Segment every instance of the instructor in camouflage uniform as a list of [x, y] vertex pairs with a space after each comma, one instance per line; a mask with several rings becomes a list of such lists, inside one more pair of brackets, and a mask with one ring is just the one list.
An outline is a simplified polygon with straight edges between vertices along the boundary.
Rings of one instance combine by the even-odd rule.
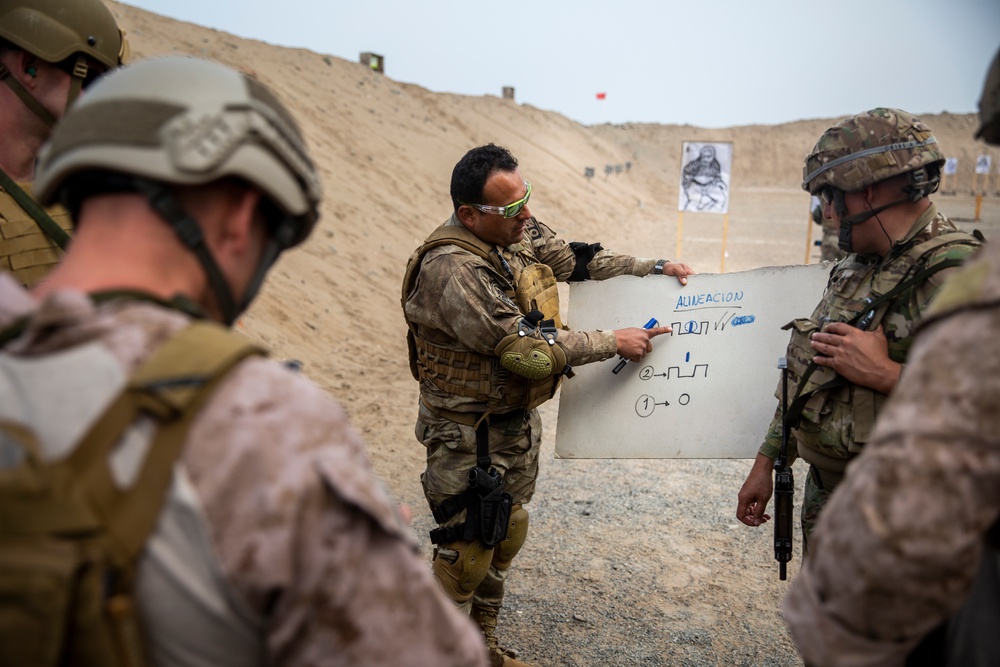
[[504, 579], [529, 530], [526, 506], [535, 491], [542, 424], [536, 407], [553, 396], [563, 376], [570, 375], [572, 366], [608, 359], [618, 354], [635, 362], [652, 349], [651, 338], [671, 330], [665, 327], [579, 332], [561, 327], [556, 282], [656, 274], [674, 276], [683, 284], [693, 271], [684, 264], [614, 254], [597, 244], [567, 243], [532, 215], [527, 205], [533, 187], [521, 177], [516, 159], [505, 149], [491, 144], [470, 150], [454, 167], [450, 189], [454, 212], [410, 257], [402, 290], [403, 309], [409, 329], [411, 371], [421, 384], [416, 437], [427, 449], [427, 467], [421, 478], [427, 500], [440, 526], [430, 534], [436, 546], [432, 568], [445, 593], [481, 625], [494, 665], [520, 666], [512, 651], [501, 648], [494, 633], [504, 594]]
[[[795, 642], [805, 659], [821, 667], [890, 667], [904, 664], [949, 667], [991, 667], [1000, 664], [1000, 407], [1000, 354], [995, 337], [1000, 326], [1000, 247], [994, 242], [943, 286], [921, 326], [907, 363], [906, 378], [883, 410], [871, 441], [849, 469], [844, 482], [823, 513], [815, 534], [816, 553], [805, 562], [782, 607]], [[1000, 53], [996, 55], [980, 104], [981, 128], [976, 136], [1000, 146]]]
[[[141, 647], [146, 665], [484, 666], [487, 658], [480, 632], [442, 594], [419, 554], [418, 544], [372, 471], [362, 444], [341, 408], [314, 384], [280, 364], [254, 355], [235, 362], [191, 421], [175, 466], [161, 457], [159, 420], [166, 419], [198, 375], [183, 376], [165, 387], [148, 379], [149, 391], [176, 391], [159, 402], [148, 401], [120, 440], [90, 426], [124, 387], [145, 386], [137, 377], [162, 350], [190, 330], [208, 331], [216, 341], [239, 338], [227, 329], [254, 298], [266, 274], [282, 252], [306, 240], [317, 223], [321, 193], [316, 170], [291, 114], [262, 83], [213, 62], [179, 57], [144, 61], [109, 75], [68, 112], [41, 155], [37, 186], [41, 203], [63, 202], [79, 225], [66, 259], [30, 294], [8, 274], [0, 273], [0, 496], [43, 522], [13, 523], [9, 508], [0, 526], [0, 665], [41, 665], [43, 655], [63, 656], [74, 665], [140, 664], [110, 659]], [[135, 536], [136, 515], [153, 509], [154, 527], [137, 558], [133, 587], [130, 562], [116, 562], [100, 575], [100, 595], [82, 596], [53, 583], [60, 562], [75, 535], [95, 530], [93, 521], [122, 494], [143, 495], [148, 474], [166, 476], [164, 499], [124, 500], [87, 545], [95, 551], [105, 543], [114, 555]], [[73, 502], [61, 506], [17, 480], [30, 479], [38, 456], [55, 491], [70, 486]], [[82, 632], [59, 633], [79, 616], [66, 610], [40, 614], [60, 602], [86, 611], [99, 604], [101, 623]], [[36, 560], [17, 556], [52, 524], [56, 545]], [[81, 472], [77, 451], [92, 452], [95, 439], [107, 458]], [[10, 591], [35, 585], [31, 610], [12, 606]], [[174, 357], [216, 361], [200, 344]], [[57, 529], [86, 520], [85, 531]], [[134, 607], [142, 642], [128, 617]]]
[[43, 209], [32, 200], [31, 188], [37, 152], [67, 108], [91, 82], [104, 72], [122, 65], [127, 49], [123, 35], [110, 11], [101, 0], [0, 0], [0, 81], [0, 136], [4, 137], [0, 145], [0, 271], [10, 272], [25, 286], [34, 285], [59, 261], [69, 241], [70, 219], [61, 205]]
[[[823, 298], [810, 317], [789, 323], [792, 333], [788, 349], [789, 463], [801, 456], [809, 465], [801, 517], [804, 551], [808, 550], [811, 531], [823, 505], [842, 478], [847, 465], [871, 438], [872, 428], [887, 396], [898, 383], [912, 341], [913, 331], [942, 282], [981, 243], [971, 235], [961, 232], [927, 198], [938, 188], [944, 156], [929, 128], [915, 116], [902, 110], [879, 108], [856, 115], [827, 130], [805, 161], [803, 188], [824, 199], [824, 215], [839, 222], [841, 248], [851, 253], [834, 266]], [[737, 518], [748, 526], [759, 526], [770, 518], [764, 511], [773, 492], [772, 468], [782, 440], [781, 416], [779, 407], [738, 498]]]

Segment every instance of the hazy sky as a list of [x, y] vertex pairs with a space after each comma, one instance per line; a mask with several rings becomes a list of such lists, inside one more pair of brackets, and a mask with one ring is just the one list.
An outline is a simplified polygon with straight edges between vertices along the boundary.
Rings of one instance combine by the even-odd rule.
[[719, 127], [847, 115], [877, 106], [894, 106], [916, 113], [975, 112], [988, 65], [1000, 46], [1000, 0], [591, 0], [509, 0], [491, 3], [469, 0], [125, 0], [129, 4], [178, 19], [278, 45], [301, 47], [357, 62], [360, 51], [384, 54], [388, 77], [439, 92], [500, 96], [503, 86], [514, 86], [517, 102], [559, 112], [583, 124], [641, 122]]

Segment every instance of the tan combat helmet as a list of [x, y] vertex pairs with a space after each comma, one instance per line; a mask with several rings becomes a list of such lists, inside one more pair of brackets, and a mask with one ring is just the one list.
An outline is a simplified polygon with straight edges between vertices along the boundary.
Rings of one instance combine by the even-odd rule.
[[[248, 306], [268, 269], [282, 251], [305, 240], [318, 220], [321, 185], [299, 129], [288, 111], [268, 88], [259, 81], [215, 62], [185, 57], [172, 57], [140, 61], [102, 78], [66, 115], [40, 153], [35, 185], [36, 197], [45, 206], [60, 200], [75, 216], [84, 198], [100, 192], [141, 192], [202, 262], [228, 323]], [[233, 176], [262, 191], [262, 208], [271, 230], [270, 244], [248, 294], [238, 305], [203, 241], [198, 223], [182, 209], [169, 187], [206, 184]]]
[[987, 76], [979, 105], [979, 114], [981, 125], [975, 136], [982, 139], [986, 142], [995, 145], [1000, 144], [1000, 51], [998, 51]]
[[898, 109], [876, 108], [845, 120], [825, 132], [805, 161], [802, 188], [813, 194], [818, 194], [827, 186], [846, 192], [859, 191], [873, 184], [901, 174], [912, 173], [912, 181], [908, 190], [911, 200], [917, 200], [934, 192], [940, 181], [940, 171], [945, 158], [929, 128], [914, 115]]
[[[73, 78], [67, 106], [74, 101], [83, 87], [98, 74], [124, 64], [128, 54], [127, 43], [112, 14], [101, 0], [0, 0], [0, 39], [51, 64], [65, 63]], [[0, 64], [0, 77], [50, 128], [57, 120]], [[89, 57], [102, 67], [95, 72], [88, 63]]]

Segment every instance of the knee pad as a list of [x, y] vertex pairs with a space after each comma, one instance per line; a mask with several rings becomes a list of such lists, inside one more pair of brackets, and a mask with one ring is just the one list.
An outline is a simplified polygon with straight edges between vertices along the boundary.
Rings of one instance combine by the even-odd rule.
[[509, 568], [513, 559], [522, 547], [526, 539], [529, 522], [529, 513], [520, 505], [514, 505], [512, 509], [509, 522], [507, 538], [495, 546], [492, 564], [498, 569], [503, 570]]
[[462, 604], [470, 599], [476, 589], [486, 576], [491, 562], [490, 555], [492, 550], [486, 548], [477, 541], [459, 541], [440, 546], [436, 549], [432, 565], [432, 570], [446, 595], [458, 604]]

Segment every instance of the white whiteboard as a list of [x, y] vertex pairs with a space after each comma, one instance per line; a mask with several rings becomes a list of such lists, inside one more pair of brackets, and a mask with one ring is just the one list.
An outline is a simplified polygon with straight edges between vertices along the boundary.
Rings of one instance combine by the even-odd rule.
[[776, 363], [785, 353], [790, 333], [779, 328], [796, 317], [808, 317], [822, 297], [831, 264], [763, 268], [745, 272], [694, 275], [683, 288], [674, 278], [624, 276], [608, 280], [572, 283], [569, 292], [569, 326], [574, 330], [615, 329], [642, 325], [652, 317], [674, 330], [653, 339], [653, 351], [640, 362], [629, 363], [616, 375], [612, 373], [619, 357], [575, 368], [576, 376], [563, 381], [556, 437], [556, 456], [562, 458], [754, 458], [778, 404], [773, 394], [781, 378]]

